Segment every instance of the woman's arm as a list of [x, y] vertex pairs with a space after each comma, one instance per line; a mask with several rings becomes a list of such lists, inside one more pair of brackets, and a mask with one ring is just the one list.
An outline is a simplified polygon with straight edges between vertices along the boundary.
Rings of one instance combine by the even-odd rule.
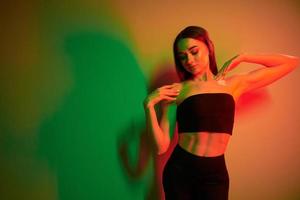
[[266, 86], [270, 84], [284, 76], [295, 69], [299, 64], [299, 58], [293, 56], [278, 54], [260, 54], [256, 55], [248, 54], [242, 54], [235, 59], [226, 70], [229, 71], [233, 69], [241, 63], [243, 62], [250, 63], [260, 64], [265, 66], [265, 68], [261, 68], [250, 72], [250, 73], [245, 74], [232, 77], [238, 84], [237, 88], [239, 89], [241, 93], [251, 90]]
[[159, 125], [156, 113], [154, 106], [146, 106], [145, 108], [146, 122], [147, 132], [150, 133], [150, 136], [152, 140], [153, 145], [154, 143], [155, 150], [159, 155], [162, 154], [167, 151], [168, 148], [170, 143], [170, 138], [168, 132], [163, 131]]
[[[146, 122], [147, 132], [149, 133], [157, 153], [162, 154], [167, 151], [168, 148], [170, 143], [169, 129], [169, 125], [168, 114], [169, 107], [168, 103], [170, 103], [176, 99], [175, 97], [180, 93], [178, 91], [174, 89], [174, 84], [172, 85], [164, 86], [160, 88], [159, 88], [153, 92], [145, 99], [144, 103], [144, 107], [146, 118]], [[159, 124], [156, 113], [155, 106], [155, 105], [162, 101], [169, 102], [163, 106], [162, 109], [162, 116]]]
[[160, 122], [159, 124], [161, 128], [164, 131], [162, 132], [169, 133], [170, 133], [170, 123], [169, 118], [170, 106], [168, 105], [162, 105], [161, 108], [162, 115], [161, 116]]

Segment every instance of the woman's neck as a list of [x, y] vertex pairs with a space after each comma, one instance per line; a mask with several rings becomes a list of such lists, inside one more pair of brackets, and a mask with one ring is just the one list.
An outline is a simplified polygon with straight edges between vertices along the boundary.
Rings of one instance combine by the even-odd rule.
[[210, 70], [205, 71], [203, 74], [196, 75], [195, 78], [194, 76], [192, 80], [195, 82], [204, 82], [202, 81], [206, 82], [214, 80], [214, 76]]

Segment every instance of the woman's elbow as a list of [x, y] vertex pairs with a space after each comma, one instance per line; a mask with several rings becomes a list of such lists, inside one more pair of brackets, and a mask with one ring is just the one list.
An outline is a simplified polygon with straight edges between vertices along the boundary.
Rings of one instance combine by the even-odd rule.
[[289, 61], [288, 62], [293, 68], [297, 68], [300, 64], [300, 58], [295, 56], [289, 56]]
[[295, 67], [298, 67], [300, 64], [300, 58], [299, 57], [295, 57], [294, 59], [295, 65]]
[[167, 152], [168, 149], [170, 144], [170, 140], [168, 138], [167, 140], [163, 142], [163, 143], [159, 145], [157, 150], [157, 154], [160, 155], [165, 154], [163, 153]]
[[280, 65], [284, 68], [281, 69], [283, 69], [285, 73], [283, 74], [289, 73], [296, 69], [300, 64], [300, 60], [299, 57], [293, 56], [287, 56], [286, 58], [286, 62], [285, 60], [284, 64]]

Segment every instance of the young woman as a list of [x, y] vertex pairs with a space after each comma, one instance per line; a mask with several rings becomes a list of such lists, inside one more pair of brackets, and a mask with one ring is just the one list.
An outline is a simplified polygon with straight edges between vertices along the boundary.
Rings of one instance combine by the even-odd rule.
[[[209, 37], [208, 33], [203, 27], [189, 26], [180, 32], [174, 41], [173, 50], [176, 68], [181, 82], [163, 86], [155, 90], [146, 97], [144, 103], [148, 130], [151, 135], [158, 154], [166, 152], [170, 143], [170, 122], [168, 116], [170, 105], [174, 103], [177, 105], [176, 118], [176, 125], [178, 129], [178, 143], [165, 166], [163, 174], [163, 184], [166, 200], [184, 200], [191, 199], [224, 200], [228, 199], [229, 179], [224, 157], [225, 150], [232, 134], [234, 120], [235, 104], [241, 94], [268, 85], [284, 76], [296, 68], [299, 64], [299, 58], [280, 54], [261, 54], [257, 55], [247, 54], [241, 54], [235, 57], [226, 69], [222, 69], [219, 73], [216, 64], [213, 44]], [[247, 74], [226, 77], [226, 73], [238, 66], [242, 62], [260, 64], [266, 67], [252, 71]], [[161, 102], [162, 116], [159, 123], [156, 115], [155, 106]]]

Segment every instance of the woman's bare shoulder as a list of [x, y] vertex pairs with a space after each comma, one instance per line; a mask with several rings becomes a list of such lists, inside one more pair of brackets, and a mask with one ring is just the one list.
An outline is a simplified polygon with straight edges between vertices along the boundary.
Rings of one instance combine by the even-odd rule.
[[228, 84], [230, 85], [239, 84], [241, 81], [242, 80], [245, 78], [245, 74], [237, 74], [230, 76], [223, 79], [223, 81], [224, 81]]
[[243, 93], [242, 87], [243, 85], [243, 80], [245, 76], [244, 74], [235, 74], [237, 75], [233, 75], [222, 80], [225, 84], [227, 88], [230, 92], [234, 98], [236, 102]]

